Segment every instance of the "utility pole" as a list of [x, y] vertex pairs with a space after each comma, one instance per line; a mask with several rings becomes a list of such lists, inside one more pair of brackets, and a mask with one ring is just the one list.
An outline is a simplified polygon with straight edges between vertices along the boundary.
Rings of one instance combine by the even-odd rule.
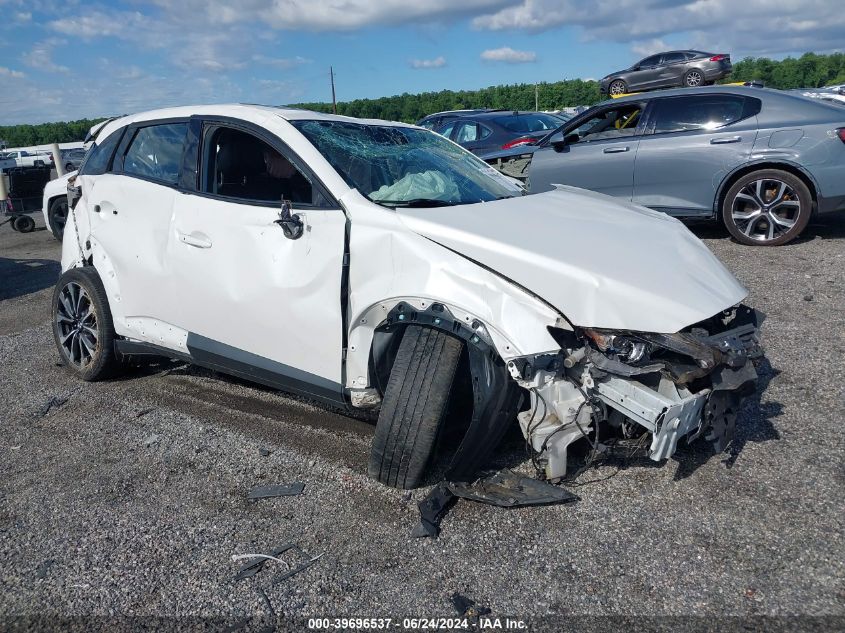
[[330, 72], [331, 83], [332, 95], [333, 113], [337, 115], [336, 101], [333, 69], [330, 65]]
[[539, 111], [539, 106], [538, 89], [538, 85], [535, 81], [535, 111]]

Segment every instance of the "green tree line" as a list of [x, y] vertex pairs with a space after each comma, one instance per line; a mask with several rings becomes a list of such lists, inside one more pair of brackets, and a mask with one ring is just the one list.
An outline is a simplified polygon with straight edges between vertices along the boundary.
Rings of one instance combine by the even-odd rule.
[[5, 140], [8, 147], [23, 147], [53, 143], [62, 143], [83, 141], [90, 128], [97, 123], [101, 122], [105, 118], [85, 119], [66, 122], [56, 122], [33, 125], [24, 125], [0, 126], [0, 139]]
[[[447, 110], [484, 107], [523, 110], [533, 110], [535, 106], [535, 84], [518, 84], [493, 86], [476, 90], [444, 91], [397, 95], [372, 99], [358, 99], [337, 104], [338, 113], [349, 116], [413, 122], [430, 113]], [[812, 88], [845, 83], [845, 53], [827, 54], [806, 53], [800, 57], [776, 61], [766, 58], [747, 58], [735, 63], [732, 74], [725, 82], [759, 79], [764, 81], [766, 86], [779, 89]], [[9, 148], [58, 142], [82, 141], [90, 127], [103, 118], [34, 125], [0, 126], [0, 139], [6, 140]], [[601, 100], [598, 83], [593, 81], [574, 79], [541, 83], [536, 86], [539, 109], [550, 110], [579, 105], [592, 105]], [[331, 112], [331, 103], [318, 102], [293, 104], [297, 107], [323, 112]]]

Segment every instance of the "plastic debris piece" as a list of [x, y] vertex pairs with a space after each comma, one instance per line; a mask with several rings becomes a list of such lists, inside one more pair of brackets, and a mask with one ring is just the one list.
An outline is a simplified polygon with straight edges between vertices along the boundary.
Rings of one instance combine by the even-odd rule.
[[53, 396], [44, 404], [39, 412], [40, 416], [45, 416], [53, 409], [58, 408], [64, 404], [68, 401], [70, 396]]
[[305, 484], [301, 482], [294, 482], [289, 484], [285, 484], [262, 486], [257, 487], [250, 491], [247, 499], [257, 499], [270, 498], [284, 496], [295, 496], [300, 494], [304, 491]]
[[480, 478], [472, 483], [452, 482], [445, 481], [437, 484], [425, 498], [418, 505], [420, 513], [420, 522], [412, 532], [412, 538], [435, 537], [439, 534], [441, 521], [455, 500], [461, 498], [502, 507], [514, 507], [576, 502], [578, 497], [565, 489], [546, 482], [518, 475], [507, 469], [484, 478]]
[[457, 612], [461, 618], [467, 618], [472, 624], [477, 624], [480, 616], [486, 615], [492, 613], [489, 608], [478, 606], [476, 602], [456, 592], [454, 592], [450, 599]]

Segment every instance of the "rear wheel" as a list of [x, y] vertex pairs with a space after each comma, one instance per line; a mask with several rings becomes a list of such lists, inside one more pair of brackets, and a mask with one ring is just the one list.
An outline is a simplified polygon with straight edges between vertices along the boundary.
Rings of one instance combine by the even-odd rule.
[[437, 330], [410, 325], [406, 329], [395, 359], [385, 393], [373, 440], [368, 470], [370, 476], [389, 486], [408, 489], [419, 485], [434, 451], [437, 438], [447, 407], [452, 385], [463, 347], [461, 341]]
[[64, 364], [83, 380], [93, 381], [112, 376], [120, 366], [114, 350], [115, 333], [105, 290], [94, 267], [71, 268], [62, 275], [54, 290], [52, 306], [54, 340]]
[[628, 90], [625, 81], [618, 79], [613, 81], [609, 84], [608, 91], [609, 95], [613, 96], [618, 95], [625, 94]]
[[64, 228], [67, 222], [68, 210], [68, 205], [67, 196], [61, 196], [51, 202], [48, 213], [49, 227], [53, 235], [60, 241], [62, 240]]
[[704, 85], [704, 78], [703, 74], [700, 70], [696, 69], [690, 69], [684, 76], [684, 85], [687, 87], [696, 87]]
[[68, 172], [74, 171], [74, 165], [71, 163], [67, 163], [65, 166], [65, 170], [66, 174]]
[[13, 229], [19, 232], [24, 233], [32, 232], [35, 228], [35, 221], [30, 217], [26, 215], [20, 215], [15, 218], [12, 223]]
[[722, 208], [722, 217], [727, 229], [736, 240], [744, 244], [774, 246], [783, 245], [797, 237], [804, 229], [809, 221], [812, 208], [812, 196], [806, 184], [797, 176], [785, 171], [770, 169], [753, 172], [742, 177], [728, 190]]

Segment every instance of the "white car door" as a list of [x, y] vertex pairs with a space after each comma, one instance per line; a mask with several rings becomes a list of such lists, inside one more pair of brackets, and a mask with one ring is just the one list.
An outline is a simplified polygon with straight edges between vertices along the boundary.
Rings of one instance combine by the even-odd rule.
[[[196, 192], [177, 192], [174, 207], [174, 249], [169, 255], [171, 273], [181, 295], [177, 325], [188, 331], [188, 350], [197, 361], [263, 383], [342, 402], [341, 375], [344, 327], [341, 294], [347, 216], [285, 145], [260, 128], [208, 121], [196, 132], [201, 166]], [[302, 236], [290, 239], [278, 223], [282, 197], [293, 200], [293, 211], [302, 220]]]
[[91, 229], [90, 237], [95, 255], [95, 263], [114, 303], [115, 327], [118, 333], [160, 344], [169, 344], [161, 335], [167, 324], [173, 324], [175, 297], [168, 254], [174, 200], [188, 121], [160, 123], [151, 122], [128, 127], [110, 166], [106, 165], [99, 175], [88, 175], [88, 164], [79, 178], [82, 194], [85, 198]]

